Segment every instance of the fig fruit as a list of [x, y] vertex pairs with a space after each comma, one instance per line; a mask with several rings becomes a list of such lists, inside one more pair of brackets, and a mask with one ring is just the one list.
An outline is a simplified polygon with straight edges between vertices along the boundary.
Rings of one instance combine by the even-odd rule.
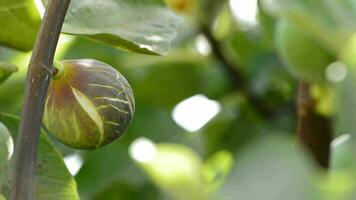
[[93, 149], [98, 148], [111, 142], [123, 134], [132, 120], [135, 110], [134, 96], [131, 87], [125, 78], [111, 66], [102, 62], [90, 59], [81, 59], [79, 60], [66, 60], [59, 62], [55, 62], [55, 72], [49, 87], [45, 108], [43, 121], [45, 126], [54, 137], [64, 144], [71, 147], [81, 149]]
[[304, 32], [286, 20], [281, 20], [277, 26], [276, 37], [277, 51], [289, 71], [298, 78], [302, 79], [302, 80], [314, 83], [320, 83], [326, 81], [325, 72], [326, 67], [330, 64], [335, 61], [335, 58], [328, 52], [316, 41]]

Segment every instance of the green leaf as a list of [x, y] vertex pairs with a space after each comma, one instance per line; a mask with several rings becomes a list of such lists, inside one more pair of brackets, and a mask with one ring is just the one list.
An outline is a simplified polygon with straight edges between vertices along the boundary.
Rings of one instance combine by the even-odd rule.
[[[37, 166], [36, 170], [35, 195], [35, 199], [38, 200], [56, 199], [61, 200], [75, 200], [79, 199], [76, 183], [74, 179], [70, 174], [67, 169], [65, 165], [62, 157], [60, 153], [50, 141], [47, 136], [46, 133], [42, 132], [39, 143], [38, 154]], [[13, 135], [16, 135], [18, 130], [17, 129], [19, 121], [18, 117], [14, 116], [8, 114], [0, 113], [0, 121], [7, 125], [7, 126]]]
[[17, 68], [15, 65], [13, 65], [3, 62], [0, 61], [0, 83], [1, 83], [7, 79], [12, 73], [17, 72], [18, 69]]
[[189, 148], [183, 145], [173, 144], [157, 144], [155, 147], [155, 151], [152, 160], [140, 162], [137, 164], [145, 171], [155, 184], [173, 198], [178, 200], [191, 199], [200, 200], [207, 199], [207, 194], [204, 190], [204, 184], [201, 176], [202, 162], [196, 153]]
[[219, 192], [219, 198], [225, 200], [234, 200], [238, 197], [239, 199], [258, 200], [297, 200], [306, 199], [304, 200], [316, 199], [314, 193], [316, 188], [313, 184], [313, 170], [305, 158], [298, 149], [293, 142], [285, 138], [275, 137], [269, 137], [260, 140], [246, 149], [243, 153], [235, 158], [235, 165], [231, 173]]
[[171, 12], [164, 4], [161, 0], [103, 0], [99, 1], [93, 0], [88, 0], [84, 1], [72, 1], [69, 8], [62, 31], [65, 33], [77, 35], [83, 35], [95, 40], [124, 49], [145, 54], [165, 54], [170, 47], [170, 44], [176, 34], [175, 29], [180, 19]]
[[2, 183], [3, 183], [6, 177], [5, 175], [7, 174], [8, 166], [10, 159], [12, 155], [13, 149], [13, 141], [9, 131], [0, 121], [0, 193], [1, 191]]
[[37, 164], [36, 175], [36, 188], [35, 195], [36, 199], [40, 200], [55, 199], [71, 200], [75, 200], [79, 199], [77, 191], [77, 187], [76, 183], [74, 179], [68, 171], [65, 165], [62, 157], [60, 153], [50, 141], [45, 133], [41, 133], [41, 137], [39, 145], [39, 152]]
[[234, 163], [233, 156], [230, 152], [222, 150], [221, 150], [209, 157], [207, 161], [204, 163], [202, 171], [204, 180], [207, 185], [207, 189], [209, 192], [213, 192], [221, 186], [225, 180], [231, 169]]
[[0, 0], [0, 21], [1, 25], [0, 34], [0, 44], [14, 48], [19, 50], [26, 51], [31, 50], [33, 47], [36, 35], [39, 28], [40, 21], [40, 17], [37, 12], [33, 0]]

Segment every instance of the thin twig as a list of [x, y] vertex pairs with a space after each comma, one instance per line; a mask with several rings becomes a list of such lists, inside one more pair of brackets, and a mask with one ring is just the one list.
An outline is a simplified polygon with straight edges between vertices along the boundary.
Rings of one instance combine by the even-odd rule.
[[202, 26], [201, 31], [208, 41], [212, 49], [212, 52], [215, 58], [218, 60], [228, 76], [235, 90], [239, 91], [239, 92], [243, 93], [252, 106], [258, 110], [263, 116], [268, 117], [272, 115], [272, 110], [266, 104], [249, 90], [247, 81], [240, 69], [242, 69], [237, 64], [230, 62], [228, 58], [227, 58], [222, 50], [219, 42], [214, 37], [209, 26]]
[[44, 17], [36, 40], [28, 70], [26, 85], [25, 98], [21, 118], [15, 153], [14, 167], [12, 177], [12, 183], [11, 200], [30, 200], [34, 199], [34, 174], [36, 166], [37, 150], [46, 96], [50, 80], [51, 73], [53, 70], [53, 60], [59, 36], [70, 0], [49, 0]]
[[310, 87], [308, 83], [300, 82], [299, 86], [297, 107], [298, 117], [298, 137], [301, 142], [307, 147], [317, 162], [321, 167], [328, 168], [329, 166], [329, 156], [330, 150], [329, 146], [331, 141], [332, 131], [331, 123], [329, 119], [321, 115], [316, 112], [316, 103], [312, 97], [310, 93]]

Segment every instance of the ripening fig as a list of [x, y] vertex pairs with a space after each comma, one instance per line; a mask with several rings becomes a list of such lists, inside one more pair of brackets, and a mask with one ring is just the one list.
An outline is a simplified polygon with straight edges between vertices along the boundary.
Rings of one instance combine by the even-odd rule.
[[298, 78], [310, 82], [323, 82], [326, 80], [325, 75], [325, 70], [328, 65], [335, 61], [335, 58], [328, 52], [316, 41], [304, 32], [294, 25], [286, 20], [281, 20], [283, 21], [279, 21], [276, 32], [277, 51], [284, 62], [289, 71]]
[[135, 109], [134, 99], [131, 87], [125, 78], [117, 71], [112, 67], [102, 62], [90, 59], [82, 59], [80, 60], [67, 60], [59, 62], [55, 62], [56, 69], [49, 88], [45, 107], [45, 111], [43, 120], [46, 127], [60, 142], [74, 148], [83, 149], [95, 149], [111, 142], [123, 134], [132, 120]]

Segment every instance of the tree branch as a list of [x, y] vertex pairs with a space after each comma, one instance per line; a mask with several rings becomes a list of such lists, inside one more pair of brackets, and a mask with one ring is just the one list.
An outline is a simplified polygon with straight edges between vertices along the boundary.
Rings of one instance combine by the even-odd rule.
[[46, 10], [36, 41], [28, 69], [26, 84], [25, 98], [21, 118], [15, 153], [15, 164], [12, 176], [12, 183], [11, 200], [32, 200], [34, 197], [34, 174], [36, 166], [37, 150], [45, 101], [50, 80], [53, 69], [53, 59], [60, 33], [70, 0], [49, 0]]
[[329, 166], [329, 156], [330, 150], [329, 146], [331, 141], [332, 133], [332, 129], [330, 119], [320, 115], [316, 111], [316, 103], [312, 97], [310, 93], [310, 87], [308, 83], [300, 82], [299, 86], [297, 106], [298, 118], [298, 137], [302, 144], [306, 146], [311, 153], [314, 158], [321, 167], [328, 168]]
[[209, 26], [202, 26], [201, 31], [208, 41], [212, 49], [213, 56], [223, 65], [221, 65], [228, 76], [235, 90], [237, 90], [244, 94], [253, 107], [257, 109], [262, 116], [268, 117], [272, 115], [272, 110], [262, 101], [253, 94], [249, 90], [247, 81], [243, 74], [239, 69], [241, 68], [228, 60], [226, 57], [220, 46], [219, 42], [214, 37]]

